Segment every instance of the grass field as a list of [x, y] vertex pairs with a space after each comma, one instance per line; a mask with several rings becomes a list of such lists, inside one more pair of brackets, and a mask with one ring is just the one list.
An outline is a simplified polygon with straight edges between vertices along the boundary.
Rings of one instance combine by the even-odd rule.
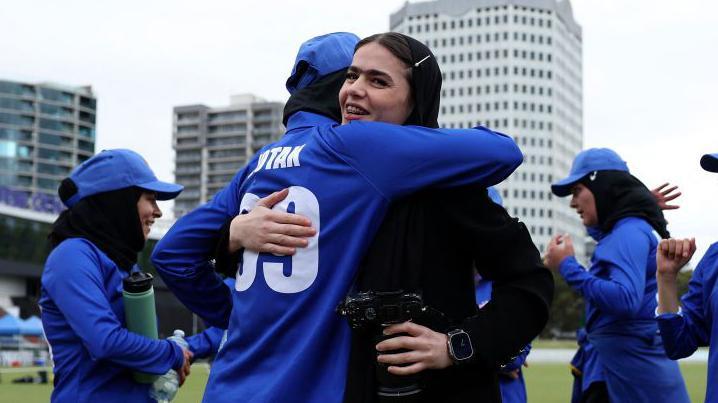
[[[572, 379], [567, 366], [563, 364], [530, 364], [530, 367], [525, 369], [525, 375], [530, 403], [557, 403], [568, 402], [570, 398]], [[13, 373], [11, 374], [2, 374], [0, 381], [0, 401], [11, 403], [17, 402], [30, 403], [48, 402], [52, 387], [48, 385], [20, 384], [11, 384], [11, 380], [28, 374], [24, 373]], [[207, 366], [201, 365], [193, 367], [192, 374], [185, 385], [181, 389], [174, 402], [181, 403], [195, 403], [200, 401], [208, 376]], [[702, 363], [682, 363], [681, 368], [688, 387], [692, 402], [703, 402], [706, 385], [706, 365]]]
[[[529, 403], [542, 403], [569, 402], [572, 388], [572, 377], [566, 364], [534, 364], [529, 363], [529, 367], [524, 369], [524, 373], [527, 386], [528, 399]], [[689, 393], [692, 402], [699, 403], [704, 401], [706, 385], [706, 372], [707, 368], [705, 363], [681, 363], [681, 368]]]

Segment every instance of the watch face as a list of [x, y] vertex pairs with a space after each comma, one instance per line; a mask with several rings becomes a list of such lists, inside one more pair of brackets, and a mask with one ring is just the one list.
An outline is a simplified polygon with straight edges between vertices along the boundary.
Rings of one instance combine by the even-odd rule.
[[456, 360], [462, 360], [470, 358], [473, 354], [473, 350], [470, 339], [468, 334], [464, 332], [462, 332], [452, 335], [450, 340], [453, 354]]

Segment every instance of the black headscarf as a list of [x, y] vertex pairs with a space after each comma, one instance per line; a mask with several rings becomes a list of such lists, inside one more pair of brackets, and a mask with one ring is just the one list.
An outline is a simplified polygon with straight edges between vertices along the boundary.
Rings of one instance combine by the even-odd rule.
[[[412, 269], [421, 266], [421, 253], [411, 253], [411, 250], [422, 250], [424, 228], [428, 227], [425, 202], [427, 192], [419, 192], [391, 205], [361, 265], [363, 271], [358, 280], [359, 289], [392, 290], [404, 287], [408, 284], [415, 286], [421, 282], [421, 271]], [[402, 60], [408, 65], [411, 61], [410, 86], [414, 107], [404, 124], [434, 128], [438, 127], [438, 118], [442, 80], [440, 69], [432, 51], [422, 43], [408, 36], [397, 33], [391, 33], [404, 39], [411, 52], [412, 60]]]
[[[143, 191], [135, 186], [121, 189], [102, 193], [86, 197], [70, 208], [62, 212], [53, 225], [51, 232], [48, 237], [53, 249], [66, 239], [71, 238], [83, 238], [91, 242], [101, 250], [123, 270], [129, 271], [137, 261], [137, 255], [144, 247], [145, 239], [137, 208], [137, 203]], [[58, 192], [64, 201], [74, 193], [74, 183], [68, 179], [64, 179]]]
[[[442, 79], [441, 72], [437, 60], [429, 48], [417, 40], [402, 34], [394, 33], [404, 39], [411, 52], [411, 61], [405, 60], [411, 70], [410, 85], [414, 107], [404, 124], [435, 128], [439, 127], [438, 120]], [[342, 121], [341, 111], [338, 99], [338, 94], [345, 80], [346, 70], [343, 69], [327, 75], [308, 86], [296, 91], [291, 95], [284, 108], [283, 121], [285, 127], [290, 116], [299, 111], [306, 111], [316, 113], [330, 118], [338, 122]]]
[[411, 51], [412, 60], [410, 85], [414, 104], [414, 108], [404, 124], [435, 128], [439, 127], [438, 120], [442, 79], [440, 68], [434, 55], [429, 48], [419, 41], [403, 34], [397, 34], [406, 40], [407, 44]]
[[606, 170], [604, 171], [596, 171], [580, 180], [594, 195], [597, 213], [598, 225], [601, 231], [605, 233], [610, 231], [619, 220], [628, 217], [638, 217], [647, 221], [662, 238], [670, 238], [667, 228], [667, 223], [655, 198], [647, 187], [639, 180], [626, 171]]
[[307, 87], [297, 90], [291, 95], [284, 108], [283, 119], [283, 123], [286, 127], [288, 119], [291, 115], [299, 111], [304, 111], [316, 113], [330, 118], [338, 123], [342, 121], [341, 111], [338, 98], [338, 94], [346, 78], [346, 68], [324, 76]]

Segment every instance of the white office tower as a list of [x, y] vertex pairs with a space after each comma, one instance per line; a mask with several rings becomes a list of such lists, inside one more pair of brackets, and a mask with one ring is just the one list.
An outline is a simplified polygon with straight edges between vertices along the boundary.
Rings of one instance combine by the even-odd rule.
[[550, 191], [550, 183], [567, 175], [574, 157], [583, 147], [582, 88], [582, 30], [574, 19], [569, 1], [543, 0], [436, 0], [424, 2], [407, 3], [390, 17], [391, 30], [407, 34], [427, 44], [437, 57], [443, 76], [440, 122], [443, 127], [464, 128], [482, 125], [513, 136], [525, 154], [525, 162], [507, 181], [498, 186], [506, 207], [512, 215], [520, 217], [528, 226], [535, 242], [542, 252], [553, 234], [568, 233], [574, 237], [577, 257], [585, 256], [584, 229], [576, 213], [570, 209], [568, 199], [554, 198]]

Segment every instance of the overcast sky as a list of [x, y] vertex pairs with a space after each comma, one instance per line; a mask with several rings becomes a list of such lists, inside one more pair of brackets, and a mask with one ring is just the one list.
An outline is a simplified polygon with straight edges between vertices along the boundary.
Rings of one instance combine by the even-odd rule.
[[[92, 0], [37, 1], [0, 0], [0, 79], [36, 82], [51, 81], [71, 85], [92, 85], [98, 100], [97, 148], [131, 147], [145, 156], [161, 179], [172, 180], [171, 116], [172, 106], [199, 103], [214, 106], [227, 105], [231, 94], [250, 92], [270, 100], [285, 101], [287, 96], [284, 84], [301, 41], [331, 31], [352, 31], [361, 37], [388, 30], [389, 14], [402, 6], [403, 0], [238, 1], [134, 0], [111, 2]], [[711, 242], [718, 240], [718, 177], [701, 170], [697, 162], [704, 152], [718, 152], [718, 135], [713, 124], [718, 118], [718, 3], [708, 0], [573, 0], [574, 15], [583, 28], [585, 145], [613, 147], [628, 163], [633, 173], [651, 187], [665, 180], [680, 185], [685, 194], [680, 211], [666, 213], [674, 236], [697, 236], [701, 254]]]

